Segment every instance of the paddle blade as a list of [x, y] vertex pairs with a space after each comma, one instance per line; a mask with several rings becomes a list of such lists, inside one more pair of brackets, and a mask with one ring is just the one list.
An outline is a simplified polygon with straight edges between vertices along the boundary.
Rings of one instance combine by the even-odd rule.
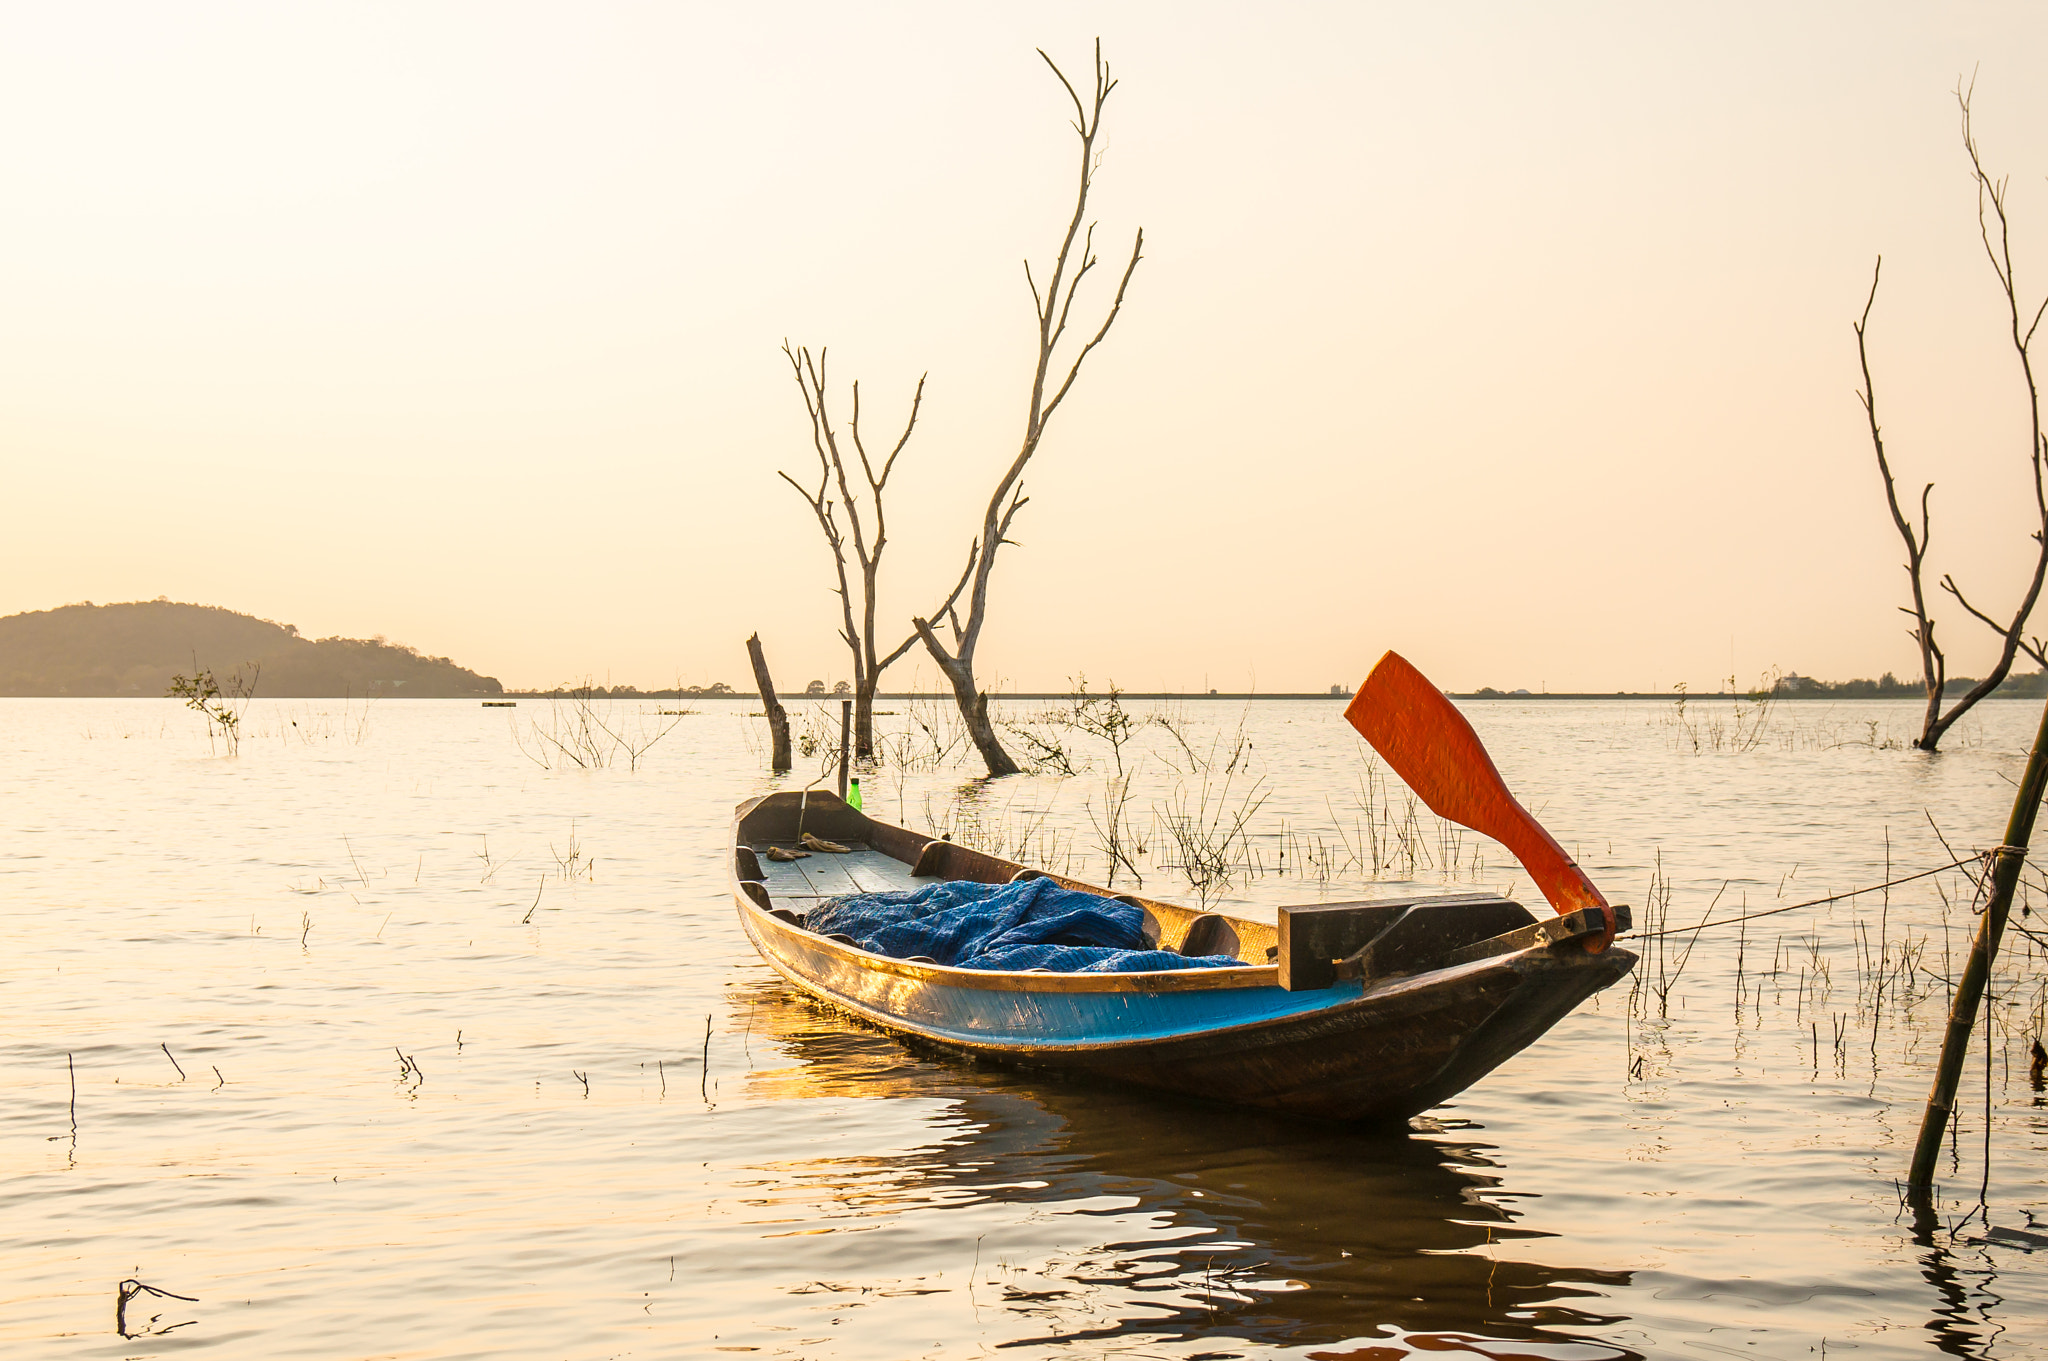
[[1615, 916], [1602, 895], [1553, 838], [1512, 795], [1470, 724], [1442, 693], [1401, 656], [1391, 650], [1382, 657], [1347, 708], [1345, 717], [1433, 812], [1503, 843], [1517, 858], [1554, 909], [1562, 915], [1584, 908], [1598, 908], [1608, 923], [1604, 932], [1588, 940], [1588, 950], [1603, 951], [1612, 940]]

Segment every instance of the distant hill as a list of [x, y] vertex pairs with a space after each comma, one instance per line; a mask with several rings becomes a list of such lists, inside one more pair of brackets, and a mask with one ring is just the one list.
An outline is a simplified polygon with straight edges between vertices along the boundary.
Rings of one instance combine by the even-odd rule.
[[295, 698], [376, 695], [391, 697], [459, 697], [502, 694], [501, 682], [400, 644], [347, 638], [305, 639], [295, 628], [221, 608], [161, 600], [95, 606], [89, 602], [0, 618], [0, 696], [162, 696], [176, 674], [190, 674], [196, 667], [212, 671], [224, 688], [236, 671], [246, 679], [260, 671], [256, 692], [261, 697]]

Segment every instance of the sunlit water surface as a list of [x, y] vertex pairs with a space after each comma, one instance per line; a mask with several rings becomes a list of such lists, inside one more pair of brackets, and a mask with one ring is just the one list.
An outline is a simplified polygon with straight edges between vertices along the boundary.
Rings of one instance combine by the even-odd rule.
[[[2026, 1081], [2026, 1044], [2041, 1023], [2042, 958], [2020, 937], [1993, 998], [1987, 1208], [1965, 1225], [1984, 1177], [1985, 1061], [1973, 1054], [1937, 1231], [1917, 1238], [1896, 1194], [1970, 922], [1969, 883], [1954, 874], [1705, 936], [1679, 967], [1683, 940], [1404, 1138], [1317, 1127], [923, 1056], [805, 1005], [751, 954], [724, 882], [732, 805], [771, 787], [749, 704], [705, 701], [631, 768], [543, 768], [527, 754], [547, 704], [257, 702], [237, 758], [212, 753], [199, 719], [168, 701], [7, 700], [0, 703], [0, 1346], [6, 1357], [942, 1357], [1486, 1357], [2048, 1355], [2048, 1254], [1986, 1240], [1987, 1226], [2048, 1229], [2048, 1113]], [[1660, 860], [1673, 924], [1819, 897], [1948, 860], [1930, 818], [1959, 849], [1995, 843], [2037, 711], [2020, 701], [1987, 705], [1936, 759], [1885, 745], [1911, 733], [1910, 704], [1780, 705], [1760, 740], [1731, 730], [1728, 706], [1550, 702], [1467, 706], [1511, 783], [1641, 926]], [[1210, 809], [1249, 808], [1260, 875], [1210, 889], [1246, 911], [1358, 892], [1365, 796], [1400, 814], [1401, 794], [1374, 786], [1334, 702], [1181, 705], [1168, 715], [1211, 766]], [[959, 766], [870, 776], [871, 813], [1037, 847], [1097, 876], [1107, 749], [1069, 734], [1078, 773], [974, 785]], [[1496, 847], [1416, 834], [1460, 866], [1413, 865], [1411, 877], [1510, 888], [1517, 876]], [[1141, 823], [1172, 812], [1171, 736], [1155, 726], [1138, 742]], [[1155, 825], [1146, 892], [1191, 895]], [[115, 1330], [123, 1280], [192, 1299], [137, 1292]]]

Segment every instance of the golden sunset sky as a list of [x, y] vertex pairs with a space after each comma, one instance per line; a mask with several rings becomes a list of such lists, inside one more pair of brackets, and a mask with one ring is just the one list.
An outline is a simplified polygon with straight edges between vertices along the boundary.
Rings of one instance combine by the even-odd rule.
[[[1033, 333], [1021, 259], [1046, 259], [1070, 208], [1075, 155], [1064, 97], [1032, 49], [1042, 46], [1079, 78], [1098, 33], [1116, 75], [1095, 202], [1105, 276], [1140, 224], [1149, 243], [1121, 322], [1090, 364], [1026, 480], [1031, 500], [997, 572], [984, 682], [1283, 691], [1351, 684], [1390, 646], [1451, 688], [1649, 689], [1783, 668], [1835, 679], [1912, 668], [1902, 571], [1858, 406], [1853, 332], [1877, 253], [1886, 265], [1872, 333], [1888, 441], [1906, 482], [1935, 481], [1934, 567], [2006, 610], [2032, 563], [2025, 396], [1981, 245], [1952, 90], [1975, 70], [1977, 127], [1988, 165], [2011, 176], [2021, 288], [2038, 303], [2048, 277], [2048, 8], [2037, 4], [801, 4], [8, 5], [0, 31], [0, 449], [6, 484], [0, 613], [169, 595], [292, 622], [308, 634], [387, 635], [523, 686], [591, 676], [647, 685], [747, 680], [742, 639], [760, 629], [783, 684], [848, 675], [816, 527], [776, 472], [815, 466], [781, 341], [825, 347], [881, 427], [929, 370], [925, 419], [899, 470], [887, 602], [904, 621], [950, 586], [990, 484], [1018, 444]], [[1941, 614], [1956, 673], [1981, 674], [1992, 636], [1950, 607]], [[935, 679], [906, 661], [885, 688]]]

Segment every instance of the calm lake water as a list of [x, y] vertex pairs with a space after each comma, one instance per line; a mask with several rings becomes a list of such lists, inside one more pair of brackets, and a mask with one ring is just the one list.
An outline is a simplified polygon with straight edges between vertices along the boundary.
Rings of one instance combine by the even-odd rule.
[[[731, 806], [771, 787], [750, 704], [706, 701], [629, 765], [580, 769], [545, 742], [566, 717], [547, 703], [257, 701], [232, 759], [173, 701], [3, 700], [0, 715], [0, 1353], [10, 1357], [820, 1357], [1487, 1358], [2048, 1356], [2048, 1253], [1986, 1240], [1988, 1226], [2048, 1231], [2048, 1114], [2025, 1072], [2048, 967], [2022, 936], [1994, 988], [1992, 1043], [1970, 1061], [1938, 1229], [1923, 1243], [1896, 1195], [1972, 918], [1969, 881], [1954, 871], [1858, 899], [1675, 940], [1517, 1059], [1401, 1137], [1370, 1136], [924, 1057], [803, 1004], [750, 953], [724, 882]], [[1615, 900], [1676, 925], [1844, 892], [1997, 842], [2038, 706], [1987, 704], [1934, 759], [1892, 745], [1912, 732], [1913, 704], [1732, 705], [1550, 701], [1467, 706], [1508, 780]], [[1145, 892], [1252, 911], [1359, 892], [1366, 877], [1514, 886], [1517, 868], [1495, 847], [1442, 830], [1367, 762], [1333, 702], [1169, 705], [1124, 747]], [[1110, 747], [1021, 704], [1009, 712], [1077, 771], [982, 784], [932, 752], [943, 709], [895, 704], [893, 766], [868, 778], [868, 811], [1099, 877]], [[1174, 823], [1214, 840], [1245, 816], [1232, 879], [1191, 886]], [[670, 720], [622, 703], [608, 721], [642, 741]], [[116, 1329], [117, 1286], [132, 1280], [181, 1297], [136, 1293]]]

